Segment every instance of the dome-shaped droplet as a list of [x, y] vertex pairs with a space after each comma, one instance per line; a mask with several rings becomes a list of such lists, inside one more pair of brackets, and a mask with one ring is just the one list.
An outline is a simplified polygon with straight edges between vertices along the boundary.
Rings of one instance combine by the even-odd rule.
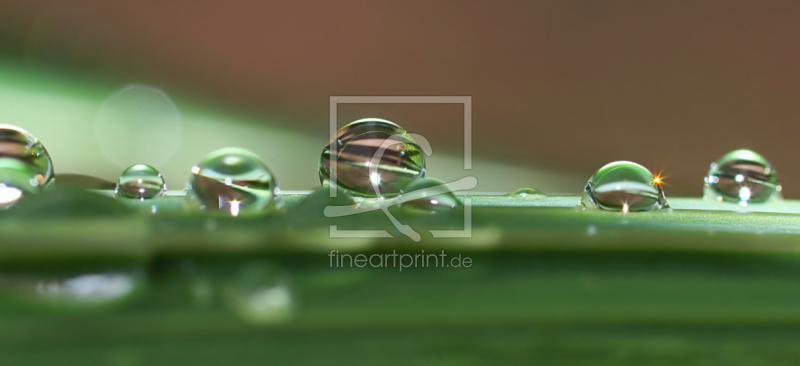
[[37, 179], [27, 166], [20, 160], [2, 157], [0, 160], [0, 209], [6, 209], [13, 205], [25, 195], [38, 193], [40, 190]]
[[250, 213], [266, 211], [281, 207], [280, 192], [270, 171], [259, 157], [250, 151], [239, 148], [224, 148], [215, 151], [206, 156], [201, 163], [192, 168], [188, 189], [191, 195], [196, 198], [205, 209], [223, 211], [237, 217], [240, 213]]
[[462, 206], [461, 202], [455, 195], [447, 184], [437, 179], [427, 178], [415, 181], [404, 188], [400, 206], [405, 212], [414, 213], [426, 213], [449, 212]]
[[23, 129], [16, 126], [5, 124], [0, 124], [0, 158], [11, 158], [19, 160], [25, 164], [31, 172], [32, 176], [31, 184], [43, 187], [48, 187], [54, 182], [54, 173], [52, 161], [46, 149], [38, 139]]
[[512, 192], [509, 196], [528, 199], [532, 199], [541, 198], [546, 196], [546, 194], [539, 190], [531, 187], [522, 188]]
[[707, 175], [704, 179], [705, 186], [704, 193], [704, 198], [722, 201], [735, 202], [742, 204], [764, 202], [771, 199], [780, 199], [782, 189], [775, 170], [769, 162], [761, 155], [753, 151], [744, 149], [729, 152], [712, 164]]
[[244, 320], [256, 324], [266, 324], [282, 322], [290, 319], [294, 312], [295, 301], [292, 289], [290, 275], [280, 268], [268, 263], [257, 262], [247, 264], [234, 273], [227, 282], [223, 285], [222, 292], [225, 302], [233, 312]]
[[661, 178], [655, 176], [643, 166], [629, 161], [616, 161], [608, 164], [599, 169], [590, 179], [585, 187], [581, 200], [581, 206], [588, 208], [596, 208], [604, 210], [625, 212], [649, 211], [668, 207], [664, 193], [661, 187]]
[[115, 197], [119, 197], [142, 200], [155, 198], [163, 195], [167, 188], [165, 181], [161, 174], [154, 167], [144, 164], [135, 164], [124, 170], [120, 176], [115, 189]]
[[[404, 129], [390, 121], [374, 118], [370, 118], [355, 121], [341, 128], [322, 152], [320, 166], [320, 181], [330, 181], [355, 195], [367, 197], [390, 197], [401, 193], [402, 188], [419, 178], [425, 178], [425, 159], [423, 150]], [[331, 170], [335, 169], [335, 176]]]

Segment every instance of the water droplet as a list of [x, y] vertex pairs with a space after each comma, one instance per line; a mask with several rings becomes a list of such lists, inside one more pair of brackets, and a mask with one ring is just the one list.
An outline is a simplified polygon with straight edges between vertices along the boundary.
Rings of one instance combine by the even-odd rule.
[[138, 266], [123, 266], [123, 267], [92, 270], [83, 269], [61, 270], [50, 269], [33, 272], [5, 272], [0, 275], [0, 296], [11, 298], [28, 303], [49, 306], [53, 306], [63, 309], [93, 308], [120, 304], [124, 303], [143, 289], [145, 282], [144, 270]]
[[2, 157], [0, 160], [0, 209], [6, 209], [12, 206], [25, 195], [34, 194], [40, 192], [40, 187], [34, 175], [22, 161], [15, 159]]
[[599, 169], [590, 179], [586, 186], [580, 202], [583, 207], [622, 212], [626, 213], [631, 212], [656, 210], [668, 207], [666, 199], [659, 180], [651, 172], [641, 165], [627, 161], [616, 161], [608, 164]]
[[426, 213], [449, 212], [462, 206], [460, 201], [446, 184], [438, 179], [424, 178], [413, 182], [406, 187], [401, 198], [403, 202], [399, 205], [404, 211], [412, 213]]
[[516, 197], [520, 198], [533, 199], [541, 198], [546, 196], [546, 194], [534, 188], [529, 187], [527, 188], [522, 188], [511, 193], [509, 196]]
[[282, 208], [283, 204], [280, 198], [280, 191], [276, 184], [270, 171], [259, 157], [250, 151], [239, 148], [224, 148], [215, 151], [205, 157], [201, 163], [192, 168], [188, 188], [190, 193], [205, 209], [223, 211], [237, 217], [240, 213], [251, 213], [269, 211]]
[[[422, 148], [409, 133], [393, 122], [375, 118], [368, 118], [352, 122], [340, 129], [322, 152], [320, 164], [320, 178], [322, 182], [335, 180], [333, 183], [355, 195], [367, 197], [390, 197], [400, 194], [402, 189], [415, 180], [425, 176], [425, 155]], [[335, 163], [335, 179], [332, 175], [332, 163]], [[336, 150], [335, 156], [332, 149]]]
[[278, 267], [268, 263], [257, 262], [245, 265], [238, 270], [231, 279], [223, 285], [222, 294], [227, 305], [234, 313], [246, 321], [257, 324], [267, 324], [283, 322], [289, 320], [294, 313], [295, 301], [292, 289], [290, 274]]
[[115, 190], [115, 197], [121, 197], [140, 200], [156, 198], [164, 194], [167, 188], [165, 181], [161, 174], [154, 167], [144, 164], [137, 164], [131, 166], [123, 171], [117, 183]]
[[782, 188], [778, 180], [777, 173], [770, 163], [761, 155], [753, 151], [741, 149], [729, 152], [712, 164], [707, 175], [704, 179], [705, 186], [704, 191], [704, 198], [713, 200], [734, 202], [744, 205], [782, 198], [781, 192]]
[[30, 184], [42, 187], [48, 187], [53, 184], [55, 176], [51, 159], [45, 148], [39, 140], [28, 132], [21, 128], [16, 126], [5, 124], [0, 124], [0, 157], [17, 159], [27, 166], [32, 175]]
[[140, 85], [130, 85], [112, 95], [103, 102], [98, 111], [95, 121], [95, 130], [98, 144], [105, 157], [120, 167], [126, 167], [144, 160], [158, 166], [164, 163], [176, 152], [180, 145], [182, 116], [165, 92], [159, 89]]

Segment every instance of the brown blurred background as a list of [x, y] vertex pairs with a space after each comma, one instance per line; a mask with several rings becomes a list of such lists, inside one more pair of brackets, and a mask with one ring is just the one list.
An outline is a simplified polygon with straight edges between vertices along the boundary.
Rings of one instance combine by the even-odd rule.
[[[780, 1], [701, 1], [693, 2], [617, 1], [592, 2], [576, 1], [239, 1], [30, 1], [0, 0], [0, 50], [4, 59], [16, 60], [32, 71], [62, 72], [121, 87], [133, 81], [168, 89], [172, 98], [191, 100], [251, 117], [272, 116], [287, 128], [323, 139], [328, 135], [328, 98], [332, 95], [467, 95], [473, 98], [473, 142], [474, 156], [584, 181], [595, 170], [611, 160], [633, 160], [667, 175], [669, 195], [700, 196], [701, 179], [711, 161], [731, 149], [752, 148], [762, 153], [775, 164], [789, 197], [800, 198], [800, 171], [794, 159], [800, 106], [795, 100], [800, 94], [800, 22], [800, 3]], [[451, 106], [425, 106], [414, 108], [375, 105], [340, 108], [340, 120], [350, 120], [370, 114], [392, 119], [436, 142], [435, 147], [456, 154], [462, 150], [461, 111]], [[578, 186], [559, 189], [563, 192], [578, 191]]]

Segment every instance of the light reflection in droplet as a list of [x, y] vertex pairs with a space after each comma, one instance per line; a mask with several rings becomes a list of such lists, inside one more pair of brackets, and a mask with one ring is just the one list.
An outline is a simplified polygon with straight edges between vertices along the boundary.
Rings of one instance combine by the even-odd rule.
[[20, 189], [2, 184], [0, 184], [0, 205], [5, 205], [13, 203], [17, 201], [22, 196], [22, 192]]

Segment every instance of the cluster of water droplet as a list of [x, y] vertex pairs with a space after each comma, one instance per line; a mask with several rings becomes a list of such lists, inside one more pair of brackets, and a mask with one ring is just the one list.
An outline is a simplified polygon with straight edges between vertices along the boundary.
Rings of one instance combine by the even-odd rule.
[[[252, 152], [238, 148], [223, 148], [210, 153], [196, 166], [192, 167], [189, 181], [186, 190], [191, 199], [203, 209], [222, 212], [235, 216], [246, 213], [262, 213], [281, 208], [280, 192], [269, 170], [260, 158]], [[115, 190], [115, 197], [141, 201], [152, 200], [164, 196], [167, 186], [163, 177], [156, 168], [145, 164], [136, 164], [125, 169], [119, 177]]]
[[[310, 195], [296, 207], [299, 214], [317, 218], [323, 210], [328, 217], [345, 216], [358, 209], [371, 209], [371, 203], [376, 203], [394, 223], [398, 222], [393, 215], [399, 212], [430, 221], [464, 209], [462, 201], [453, 193], [462, 186], [451, 187], [439, 180], [426, 178], [425, 157], [427, 150], [410, 133], [391, 121], [370, 118], [352, 122], [340, 129], [323, 150], [320, 158], [319, 175], [324, 187]], [[41, 219], [70, 217], [127, 215], [122, 200], [145, 201], [160, 199], [166, 194], [167, 186], [164, 178], [154, 166], [137, 163], [125, 169], [118, 178], [114, 194], [115, 200], [82, 192], [52, 190], [40, 193], [54, 184], [52, 160], [39, 140], [21, 128], [9, 125], [0, 125], [0, 210], [15, 205], [15, 217]], [[233, 216], [279, 211], [283, 206], [280, 191], [270, 170], [256, 154], [242, 148], [224, 148], [211, 152], [192, 168], [186, 191], [191, 199], [204, 209]], [[139, 263], [121, 268], [102, 267], [48, 274], [36, 273], [0, 273], [0, 295], [11, 293], [60, 305], [106, 305], [130, 299], [145, 283], [145, 266]], [[659, 210], [669, 208], [660, 178], [641, 165], [627, 161], [617, 161], [605, 165], [592, 175], [585, 186], [580, 201], [582, 208], [627, 213]], [[256, 323], [274, 323], [290, 318], [296, 301], [287, 272], [268, 264], [258, 263], [238, 268], [231, 280], [218, 287], [222, 301], [243, 319]], [[726, 154], [712, 164], [705, 178], [704, 198], [711, 200], [737, 203], [743, 205], [781, 199], [781, 187], [775, 169], [764, 157], [750, 150], [736, 150]], [[525, 188], [510, 194], [514, 198], [534, 200], [547, 196], [534, 188]], [[397, 229], [410, 237], [419, 236], [409, 225], [397, 224]], [[397, 210], [389, 211], [385, 206], [394, 206]]]
[[[711, 164], [708, 172], [704, 179], [704, 199], [725, 202], [737, 203], [742, 206], [753, 204], [782, 200], [782, 187], [778, 179], [777, 172], [769, 161], [761, 155], [751, 150], [739, 149], [727, 153]], [[580, 203], [582, 207], [624, 212], [643, 211], [665, 208], [667, 204], [662, 187], [660, 177], [655, 176], [642, 166], [631, 162], [619, 161], [604, 166], [593, 175], [586, 186]]]

